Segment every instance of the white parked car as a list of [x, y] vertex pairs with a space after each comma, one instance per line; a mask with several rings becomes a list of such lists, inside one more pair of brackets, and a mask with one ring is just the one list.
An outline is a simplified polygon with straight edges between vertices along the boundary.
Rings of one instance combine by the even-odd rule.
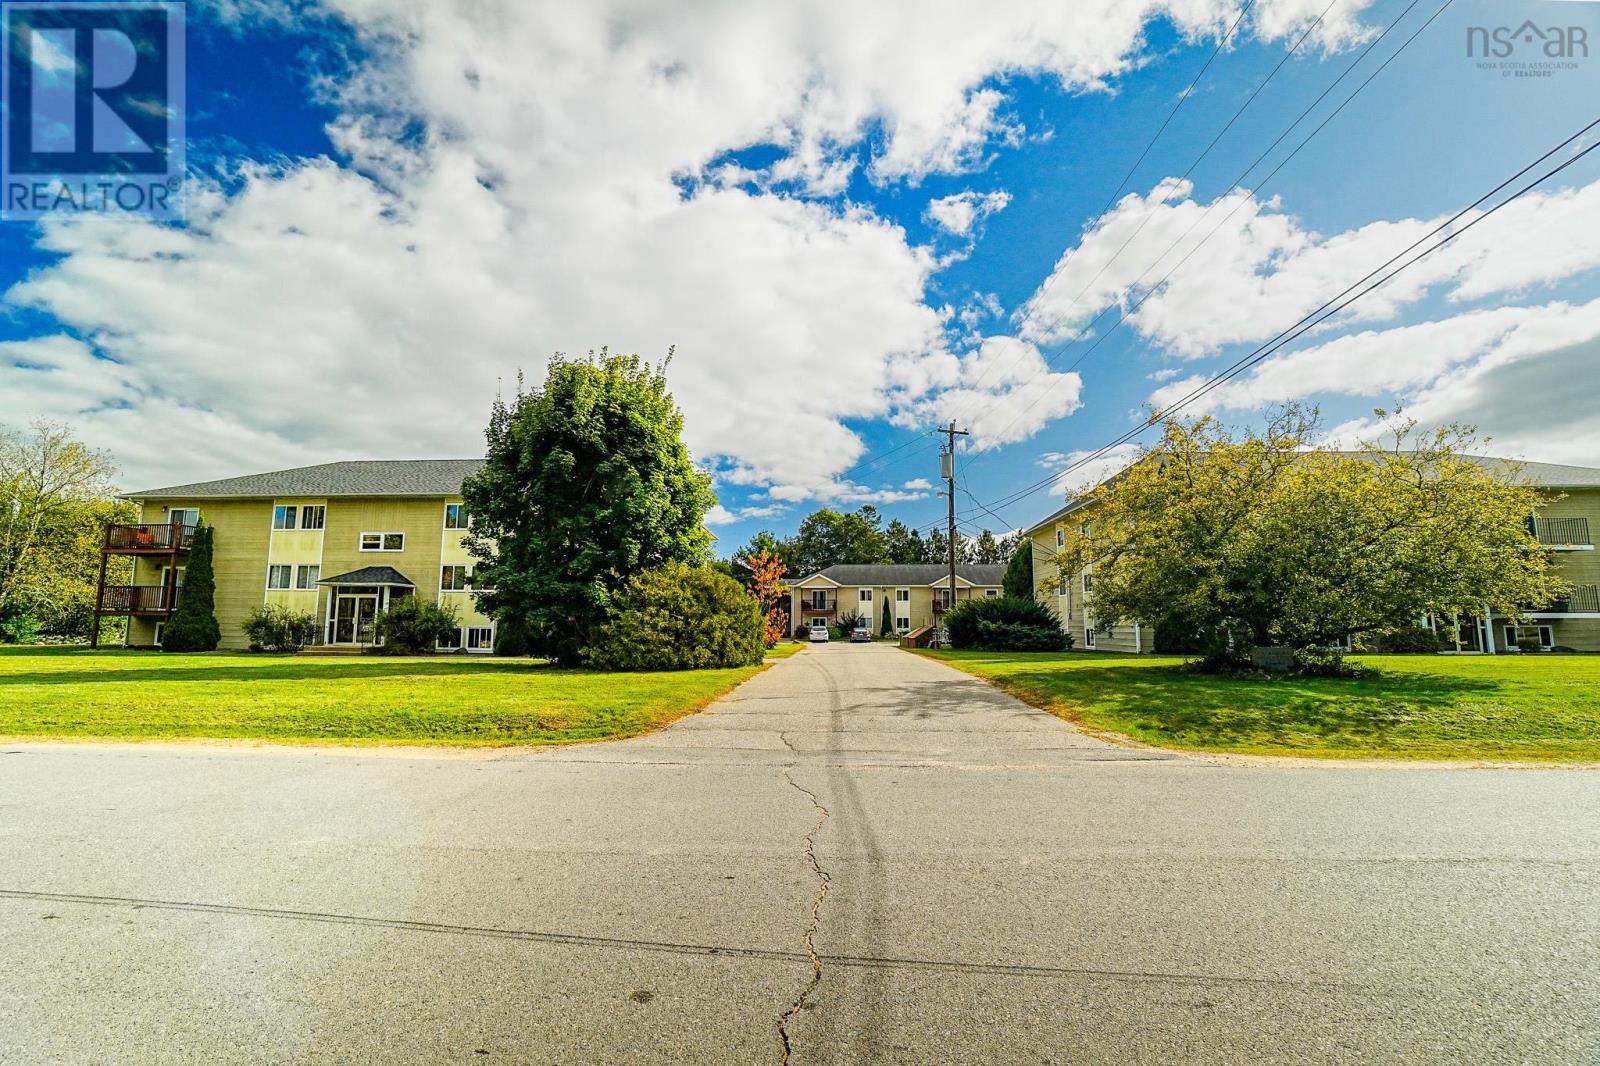
[[809, 642], [829, 642], [829, 632], [828, 628], [825, 624], [817, 623], [813, 623], [810, 627], [808, 635]]

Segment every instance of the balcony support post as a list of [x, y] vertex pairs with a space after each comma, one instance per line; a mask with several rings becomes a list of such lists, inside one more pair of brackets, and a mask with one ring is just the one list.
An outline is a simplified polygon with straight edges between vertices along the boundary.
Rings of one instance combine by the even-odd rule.
[[90, 645], [91, 649], [97, 648], [100, 629], [106, 576], [110, 551], [111, 527], [108, 523], [104, 531], [102, 550], [96, 587], [95, 606], [91, 622]]

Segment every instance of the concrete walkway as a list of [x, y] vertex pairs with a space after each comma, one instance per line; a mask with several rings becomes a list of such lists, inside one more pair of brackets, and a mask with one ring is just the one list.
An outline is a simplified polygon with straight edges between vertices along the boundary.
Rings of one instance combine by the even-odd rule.
[[706, 710], [650, 738], [526, 754], [483, 756], [13, 743], [0, 753], [0, 1062], [784, 1062], [1356, 1062], [1594, 1063], [1600, 1055], [1600, 776], [1580, 771], [1225, 767], [1106, 745], [949, 668], [888, 646], [809, 647]]

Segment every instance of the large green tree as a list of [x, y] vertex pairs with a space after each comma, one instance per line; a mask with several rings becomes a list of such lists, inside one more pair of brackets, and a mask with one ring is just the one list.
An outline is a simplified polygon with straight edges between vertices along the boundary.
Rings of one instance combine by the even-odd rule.
[[[78, 442], [67, 426], [39, 420], [23, 431], [0, 428], [0, 627], [20, 620], [19, 629], [40, 629], [48, 633], [78, 636], [87, 632], [95, 594], [103, 529], [108, 522], [132, 521], [133, 505], [114, 499], [114, 465], [108, 455]], [[132, 570], [126, 559], [113, 559], [107, 576], [110, 583], [126, 583]]]
[[542, 388], [518, 391], [511, 403], [495, 401], [487, 431], [487, 462], [462, 491], [474, 519], [468, 547], [478, 561], [479, 607], [516, 632], [527, 650], [565, 662], [580, 662], [593, 630], [603, 619], [613, 596], [632, 575], [673, 561], [696, 566], [706, 562], [711, 540], [702, 518], [716, 502], [708, 475], [696, 469], [682, 440], [683, 418], [666, 385], [665, 368], [604, 350], [582, 359], [553, 356]]
[[1003, 591], [1006, 597], [1025, 598], [1033, 598], [1032, 549], [1032, 540], [1022, 539], [1011, 556], [1003, 577]]
[[909, 527], [899, 519], [893, 519], [885, 529], [887, 561], [894, 564], [912, 564], [925, 562], [926, 548], [919, 529]]
[[807, 516], [801, 523], [796, 535], [790, 542], [786, 560], [790, 574], [802, 578], [834, 564], [870, 564], [890, 562], [888, 540], [882, 528], [881, 514], [871, 505], [865, 505], [853, 512], [842, 512], [829, 508], [820, 509]]
[[1388, 440], [1345, 452], [1311, 450], [1322, 435], [1315, 414], [1291, 407], [1277, 414], [1262, 432], [1237, 433], [1209, 418], [1165, 423], [1162, 441], [1149, 455], [1094, 491], [1086, 529], [1070, 529], [1058, 558], [1070, 573], [1093, 564], [1092, 615], [1101, 624], [1136, 618], [1162, 632], [1188, 634], [1203, 651], [1220, 652], [1227, 644], [1311, 646], [1414, 621], [1427, 612], [1447, 616], [1489, 610], [1515, 618], [1524, 604], [1549, 602], [1564, 587], [1528, 526], [1528, 517], [1545, 500], [1514, 471], [1473, 460], [1471, 453], [1482, 444], [1468, 427], [1447, 426], [1426, 434], [1404, 425]]

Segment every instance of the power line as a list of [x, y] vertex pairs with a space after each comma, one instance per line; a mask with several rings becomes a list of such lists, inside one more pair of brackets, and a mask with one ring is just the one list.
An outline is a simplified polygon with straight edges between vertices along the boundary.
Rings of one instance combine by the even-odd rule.
[[[1237, 16], [1224, 35], [1219, 39], [1216, 47], [1168, 113], [1165, 119], [1124, 176], [1112, 194], [1105, 208], [1100, 212], [1102, 216], [1109, 211], [1123, 191], [1137, 169], [1166, 130], [1218, 56], [1232, 38], [1245, 17], [1254, 4], [1256, 0], [1246, 0]], [[838, 476], [846, 477], [865, 466], [870, 465], [924, 439], [933, 433], [924, 432], [883, 453], [870, 455], [843, 472]], [[988, 378], [995, 368], [991, 365], [972, 388], [976, 391]], [[1241, 108], [1218, 135], [1218, 139], [1232, 126], [1245, 108]], [[1058, 271], [1053, 271], [1046, 283], [1046, 291], [1057, 275]], [[1217, 143], [1214, 139], [1211, 145], [1206, 148], [1207, 152]], [[1317, 19], [1320, 23], [1322, 15]], [[1067, 254], [1070, 258], [1071, 249]], [[1254, 100], [1254, 93], [1250, 99]], [[1206, 153], [1202, 153], [1202, 159]]]
[[[1553, 156], [1580, 139], [1600, 125], [1600, 118], [1596, 118], [1412, 243], [1291, 326], [1189, 392], [1177, 402], [1160, 411], [1153, 411], [1145, 420], [1108, 443], [1044, 479], [1011, 494], [992, 505], [997, 508], [1009, 507], [1069, 473], [1129, 442], [1160, 422], [1272, 355], [1286, 345], [1456, 239], [1540, 185], [1600, 148], [1600, 141], [1589, 144], [1458, 228], [1453, 228], [1457, 222]], [[1382, 272], [1442, 232], [1444, 237], [1387, 273]]]
[[[1239, 190], [1247, 177], [1373, 50], [1421, 1], [1411, 0], [1410, 4], [1362, 51], [1318, 97], [1291, 122], [1275, 140], [1244, 169], [1230, 187], [1208, 205], [1204, 212], [1135, 279], [1129, 290], [1137, 289], [1149, 273], [1186, 240], [1229, 194]], [[1073, 372], [1134, 314], [1234, 216], [1246, 201], [1241, 198], [1217, 224], [1159, 279], [1129, 306], [1123, 307], [1111, 327], [1097, 337], [1063, 373]], [[1406, 50], [1454, 0], [1447, 1], [1391, 54], [1262, 179], [1255, 190], [1258, 194], [1290, 162], [1385, 69]], [[1001, 435], [1053, 391], [1053, 383], [996, 432]], [[1067, 340], [1046, 362], [1046, 366], [1053, 369], [1057, 360], [1082, 337]], [[1099, 313], [1089, 324], [1091, 328], [1117, 305], [1112, 305]], [[1086, 285], [1074, 302], [1088, 290]]]

